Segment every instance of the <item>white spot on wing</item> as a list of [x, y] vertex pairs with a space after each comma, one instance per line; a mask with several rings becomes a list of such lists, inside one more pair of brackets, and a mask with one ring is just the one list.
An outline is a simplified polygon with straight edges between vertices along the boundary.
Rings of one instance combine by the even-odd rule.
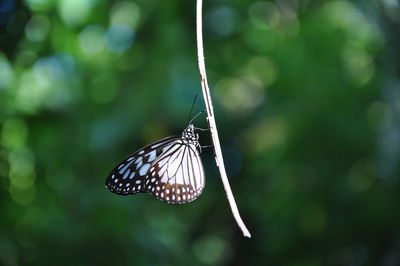
[[128, 167], [132, 164], [132, 161], [128, 163], [118, 172], [121, 174], [125, 172]]
[[145, 175], [150, 166], [150, 164], [144, 164], [141, 168], [139, 172], [139, 173], [141, 176]]
[[123, 177], [123, 179], [125, 179], [129, 176], [130, 172], [130, 168], [129, 170], [128, 168]]
[[153, 152], [148, 153], [148, 162], [152, 162], [156, 157], [156, 150], [151, 151]]
[[135, 172], [133, 171], [130, 176], [129, 179], [133, 179], [134, 175], [135, 177]]

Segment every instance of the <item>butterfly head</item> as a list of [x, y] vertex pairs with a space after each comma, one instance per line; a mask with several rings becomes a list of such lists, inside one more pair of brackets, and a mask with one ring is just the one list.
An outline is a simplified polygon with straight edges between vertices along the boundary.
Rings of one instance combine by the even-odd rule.
[[195, 128], [193, 124], [189, 124], [187, 128], [183, 131], [182, 135], [182, 139], [183, 138], [188, 141], [196, 145], [197, 147], [199, 136], [196, 132], [195, 134]]

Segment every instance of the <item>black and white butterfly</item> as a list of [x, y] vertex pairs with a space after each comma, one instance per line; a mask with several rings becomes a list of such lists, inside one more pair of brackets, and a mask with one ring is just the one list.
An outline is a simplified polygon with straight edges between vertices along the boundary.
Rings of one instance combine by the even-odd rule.
[[198, 140], [199, 138], [192, 123], [190, 123], [180, 136], [171, 136], [160, 140], [142, 148], [129, 156], [112, 170], [105, 183], [106, 187], [112, 192], [121, 195], [125, 195], [148, 192], [157, 198], [168, 203], [179, 204], [191, 202], [197, 198], [203, 191], [205, 184], [204, 172], [200, 156], [197, 148], [201, 148]]

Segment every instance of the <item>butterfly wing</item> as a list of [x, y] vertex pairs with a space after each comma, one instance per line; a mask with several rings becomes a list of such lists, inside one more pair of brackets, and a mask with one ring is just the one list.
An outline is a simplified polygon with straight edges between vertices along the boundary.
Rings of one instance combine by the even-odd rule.
[[164, 152], [152, 163], [145, 182], [146, 190], [157, 198], [168, 203], [181, 204], [193, 201], [201, 194], [205, 185], [204, 171], [200, 157], [195, 144], [189, 142], [183, 139], [178, 139], [171, 144], [164, 146]]
[[147, 173], [152, 163], [169, 147], [175, 142], [181, 138], [177, 136], [171, 136], [148, 145], [130, 155], [114, 168], [106, 180], [105, 185], [111, 192], [122, 195], [135, 194], [139, 192], [147, 192], [145, 185]]

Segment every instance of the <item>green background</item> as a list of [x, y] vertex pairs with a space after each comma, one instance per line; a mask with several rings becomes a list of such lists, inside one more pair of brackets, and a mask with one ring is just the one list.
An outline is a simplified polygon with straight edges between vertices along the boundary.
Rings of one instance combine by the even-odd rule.
[[[0, 7], [0, 265], [11, 265], [334, 265], [400, 265], [399, 187], [400, 177], [400, 125], [399, 40], [400, 10], [398, 1], [286, 1], [218, 0], [204, 2], [204, 34], [206, 62], [227, 171], [240, 212], [253, 237], [249, 239], [243, 237], [232, 216], [213, 157], [212, 149], [205, 149], [202, 155], [207, 183], [204, 193], [193, 203], [178, 206], [166, 204], [146, 194], [124, 197], [110, 193], [104, 186], [105, 179], [113, 167], [127, 155], [152, 141], [183, 132], [195, 94], [201, 94], [195, 44], [195, 1], [27, 0], [23, 2], [2, 0]], [[201, 133], [201, 145], [211, 145], [209, 133]], [[195, 121], [196, 126], [207, 127], [205, 115]], [[201, 111], [205, 104], [199, 99], [193, 112]]]

